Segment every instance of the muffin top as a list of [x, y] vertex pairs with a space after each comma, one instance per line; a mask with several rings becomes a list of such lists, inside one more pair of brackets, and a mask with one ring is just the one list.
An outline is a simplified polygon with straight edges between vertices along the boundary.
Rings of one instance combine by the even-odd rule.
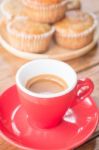
[[74, 34], [81, 33], [85, 31], [91, 27], [92, 27], [93, 23], [94, 25], [94, 20], [92, 16], [87, 13], [79, 11], [71, 11], [67, 13], [66, 12], [66, 17], [62, 20], [58, 22], [55, 24], [56, 30], [64, 32], [66, 34]]
[[51, 27], [51, 26], [47, 24], [35, 23], [34, 23], [32, 19], [25, 17], [16, 17], [8, 23], [8, 31], [10, 29], [11, 32], [16, 33], [21, 33], [31, 35], [37, 35], [45, 33], [50, 31]]
[[41, 4], [47, 5], [56, 4], [62, 1], [63, 0], [25, 0], [30, 3]]

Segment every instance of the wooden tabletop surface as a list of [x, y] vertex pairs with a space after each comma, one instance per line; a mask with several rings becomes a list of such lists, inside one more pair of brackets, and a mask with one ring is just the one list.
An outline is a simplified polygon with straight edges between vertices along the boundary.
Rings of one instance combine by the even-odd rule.
[[[76, 70], [78, 74], [78, 78], [86, 77], [90, 77], [93, 81], [95, 85], [95, 89], [92, 95], [99, 109], [99, 40], [97, 44], [97, 45], [87, 54], [84, 56], [74, 60], [66, 62], [68, 63]], [[7, 52], [0, 46], [0, 93], [15, 83], [15, 75], [17, 70], [22, 64], [26, 63], [26, 60], [23, 60], [12, 55]], [[84, 144], [82, 145], [78, 148], [75, 150], [99, 150], [99, 125], [92, 139], [88, 141]], [[81, 0], [82, 4], [82, 8], [85, 10], [95, 12], [96, 15], [99, 21], [99, 0]], [[18, 150], [17, 148], [9, 144], [2, 139], [0, 139], [0, 150]]]

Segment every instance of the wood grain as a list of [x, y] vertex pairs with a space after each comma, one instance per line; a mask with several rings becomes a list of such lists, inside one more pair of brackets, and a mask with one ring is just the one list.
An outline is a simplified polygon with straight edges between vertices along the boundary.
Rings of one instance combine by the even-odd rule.
[[97, 138], [89, 142], [88, 142], [85, 144], [76, 149], [77, 150], [99, 150], [99, 137], [97, 137]]

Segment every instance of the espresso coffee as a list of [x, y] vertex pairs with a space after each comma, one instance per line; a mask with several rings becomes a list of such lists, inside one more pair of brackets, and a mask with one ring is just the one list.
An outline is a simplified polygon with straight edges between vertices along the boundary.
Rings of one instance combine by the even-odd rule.
[[34, 77], [27, 82], [26, 87], [27, 89], [33, 92], [41, 94], [49, 94], [58, 93], [62, 91], [66, 90], [67, 86], [66, 82], [62, 79], [61, 78], [54, 75], [48, 74], [45, 74], [41, 75]]

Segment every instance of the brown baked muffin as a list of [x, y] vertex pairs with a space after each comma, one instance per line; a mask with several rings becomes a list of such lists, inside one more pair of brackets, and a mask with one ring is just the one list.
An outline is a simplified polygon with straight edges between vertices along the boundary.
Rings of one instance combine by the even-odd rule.
[[86, 46], [87, 45], [91, 42], [92, 42], [94, 35], [94, 33], [96, 28], [97, 22], [94, 15], [93, 14], [85, 13], [87, 12], [75, 11], [71, 11], [67, 13], [66, 12], [66, 17], [62, 20], [56, 23], [55, 26], [56, 30], [55, 37], [57, 43], [65, 48], [72, 49], [79, 49]]
[[63, 0], [27, 0], [30, 2], [36, 4], [40, 4], [47, 5], [56, 4], [62, 1]]
[[54, 33], [54, 28], [47, 24], [35, 23], [34, 24], [33, 20], [27, 17], [19, 16], [16, 17], [8, 22], [7, 26], [7, 30], [9, 39], [9, 43], [14, 47], [22, 51], [33, 52], [37, 53], [41, 53], [47, 50], [51, 41], [53, 33]]
[[59, 20], [63, 18], [65, 15], [66, 10], [67, 6], [66, 8], [67, 4], [67, 0], [61, 0], [57, 3], [49, 4], [50, 5], [45, 5], [42, 3], [34, 3], [34, 1], [32, 0], [23, 0], [23, 3], [26, 7], [31, 9], [32, 10], [31, 12], [31, 16], [35, 16], [33, 17], [35, 21], [45, 23], [54, 23]]

